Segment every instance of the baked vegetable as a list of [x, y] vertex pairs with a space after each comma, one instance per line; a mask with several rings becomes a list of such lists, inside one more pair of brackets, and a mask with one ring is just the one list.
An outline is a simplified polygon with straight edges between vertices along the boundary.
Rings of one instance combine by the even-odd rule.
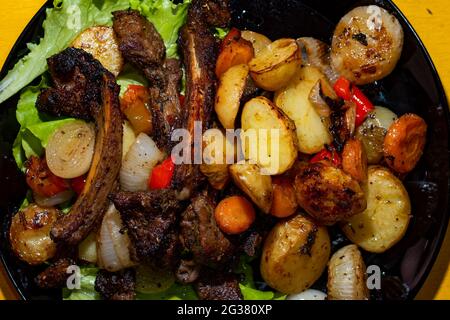
[[301, 56], [299, 47], [294, 39], [280, 39], [271, 43], [249, 62], [250, 73], [256, 85], [261, 88], [268, 91], [276, 91], [287, 85], [301, 66]]
[[298, 71], [287, 87], [276, 92], [274, 101], [276, 105], [282, 109], [287, 115], [291, 119], [295, 122], [297, 136], [299, 144], [299, 151], [308, 154], [313, 154], [322, 150], [326, 144], [332, 143], [332, 138], [325, 123], [315, 109], [309, 98], [311, 91], [320, 79], [324, 78], [323, 74], [317, 69], [313, 67], [305, 67]]
[[241, 32], [241, 37], [246, 40], [252, 43], [254, 50], [255, 57], [256, 56], [258, 56], [265, 48], [269, 46], [272, 42], [270, 39], [263, 35], [259, 33], [247, 30]]
[[387, 250], [397, 243], [404, 236], [410, 220], [411, 208], [409, 196], [401, 181], [392, 174], [388, 169], [378, 166], [371, 166], [368, 171], [367, 200], [367, 208], [363, 212], [352, 217], [342, 224], [342, 229], [345, 234], [351, 241], [367, 251], [377, 253], [381, 253]]
[[328, 263], [328, 280], [327, 284], [328, 300], [367, 300], [369, 297], [369, 292], [366, 281], [366, 268], [360, 252], [356, 245], [348, 245], [335, 252]]
[[305, 216], [297, 215], [289, 219], [280, 221], [271, 231], [265, 241], [260, 266], [261, 274], [265, 282], [271, 287], [283, 293], [288, 294], [299, 293], [309, 288], [321, 275], [325, 269], [330, 255], [330, 241], [327, 229], [318, 225], [311, 219]]
[[246, 159], [250, 159], [256, 161], [265, 172], [265, 174], [275, 175], [284, 173], [292, 166], [297, 157], [298, 152], [297, 145], [297, 138], [295, 134], [295, 125], [292, 120], [287, 117], [285, 113], [265, 97], [258, 97], [252, 99], [245, 104], [242, 114], [241, 121], [243, 131], [241, 136], [244, 147], [244, 152]]
[[224, 233], [232, 235], [239, 234], [247, 230], [253, 223], [255, 219], [255, 212], [253, 207], [251, 203], [243, 197], [239, 196], [233, 196], [224, 199], [219, 203], [215, 210], [214, 215], [216, 221], [219, 227]]

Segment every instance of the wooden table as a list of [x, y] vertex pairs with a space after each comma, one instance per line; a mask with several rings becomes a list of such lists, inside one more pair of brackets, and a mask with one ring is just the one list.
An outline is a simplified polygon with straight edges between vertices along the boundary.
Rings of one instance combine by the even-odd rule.
[[[450, 93], [450, 46], [448, 38], [450, 34], [450, 6], [447, 0], [394, 0], [412, 24], [427, 47], [438, 70], [445, 88]], [[0, 7], [0, 65], [4, 62], [14, 43], [28, 22], [46, 0], [2, 0]], [[448, 231], [442, 249], [433, 269], [424, 286], [418, 295], [417, 299], [450, 299], [450, 230]], [[13, 299], [17, 296], [9, 286], [4, 274], [0, 272], [0, 299]]]

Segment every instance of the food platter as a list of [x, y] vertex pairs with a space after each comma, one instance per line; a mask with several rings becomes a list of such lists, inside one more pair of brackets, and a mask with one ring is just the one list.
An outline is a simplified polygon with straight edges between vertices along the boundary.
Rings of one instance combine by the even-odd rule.
[[[405, 237], [393, 248], [382, 254], [364, 253], [364, 259], [367, 265], [375, 265], [380, 267], [383, 275], [382, 288], [372, 293], [372, 298], [383, 300], [413, 299], [426, 279], [439, 252], [440, 246], [447, 228], [449, 216], [448, 202], [449, 198], [449, 115], [446, 97], [437, 73], [425, 48], [416, 33], [403, 15], [391, 1], [375, 1], [379, 5], [395, 15], [402, 25], [404, 32], [404, 46], [402, 55], [394, 72], [382, 80], [363, 88], [374, 103], [390, 106], [397, 114], [416, 113], [425, 119], [428, 125], [427, 145], [422, 159], [414, 171], [408, 175], [404, 183], [411, 199], [412, 215], [411, 221]], [[300, 1], [243, 1], [231, 0], [233, 25], [241, 29], [250, 29], [266, 35], [272, 39], [287, 37], [297, 38], [303, 36], [310, 36], [329, 43], [335, 26], [341, 17], [347, 12], [356, 6], [373, 4], [374, 1], [346, 0], [337, 2], [304, 0]], [[35, 286], [33, 279], [40, 269], [27, 266], [16, 259], [10, 251], [7, 236], [10, 218], [24, 197], [26, 190], [23, 177], [16, 169], [9, 150], [18, 129], [14, 116], [14, 110], [18, 99], [18, 94], [2, 104], [0, 111], [0, 130], [2, 139], [0, 215], [2, 225], [0, 245], [0, 253], [5, 269], [18, 293], [24, 299], [59, 299], [62, 294], [58, 291], [43, 291]], [[45, 17], [45, 9], [51, 6], [50, 0], [29, 23], [12, 50], [3, 68], [0, 78], [6, 73], [25, 52], [27, 43], [36, 41], [42, 33], [41, 25]], [[349, 242], [337, 229], [331, 229], [330, 234], [332, 242], [332, 251]], [[326, 279], [318, 280], [317, 288], [321, 289], [325, 285]]]

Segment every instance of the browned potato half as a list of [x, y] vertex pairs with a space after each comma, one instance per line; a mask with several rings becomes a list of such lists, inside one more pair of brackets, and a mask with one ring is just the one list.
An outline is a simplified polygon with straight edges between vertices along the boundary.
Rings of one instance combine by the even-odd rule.
[[207, 178], [209, 182], [214, 189], [221, 190], [227, 185], [230, 177], [228, 168], [230, 163], [234, 163], [235, 153], [234, 147], [226, 138], [222, 131], [215, 129], [208, 129], [203, 135], [203, 153], [204, 161], [200, 166], [200, 170]]
[[117, 39], [112, 28], [104, 26], [96, 26], [87, 29], [78, 36], [72, 43], [72, 47], [82, 49], [91, 54], [108, 70], [117, 77], [120, 73], [124, 65], [124, 61], [120, 51]]
[[247, 30], [241, 32], [241, 37], [246, 40], [252, 43], [254, 50], [255, 56], [258, 56], [263, 50], [269, 46], [272, 42], [270, 39], [263, 35], [259, 33]]
[[311, 91], [320, 79], [324, 79], [324, 75], [316, 68], [312, 67], [305, 67], [299, 70], [291, 81], [288, 86], [276, 92], [274, 101], [276, 105], [282, 109], [295, 123], [300, 152], [307, 154], [313, 154], [322, 150], [326, 144], [331, 144], [332, 138], [326, 124], [317, 112], [309, 98]]
[[256, 85], [261, 88], [268, 91], [276, 91], [286, 86], [301, 66], [301, 55], [299, 47], [294, 39], [280, 39], [271, 43], [249, 62], [250, 73]]
[[38, 265], [43, 263], [52, 258], [56, 252], [56, 245], [50, 237], [50, 231], [54, 222], [56, 221], [59, 215], [59, 211], [53, 208], [42, 208], [35, 204], [32, 204], [17, 213], [12, 219], [9, 234], [10, 242], [14, 253], [22, 260], [31, 265]]
[[347, 245], [336, 252], [329, 261], [328, 270], [328, 280], [327, 284], [328, 300], [367, 300], [369, 297], [369, 292], [366, 281], [366, 268], [360, 252], [356, 245]]
[[265, 241], [260, 266], [261, 274], [265, 282], [271, 287], [285, 294], [299, 293], [309, 288], [321, 275], [325, 269], [330, 255], [330, 241], [327, 229], [314, 223], [308, 216], [297, 215], [292, 218], [280, 221], [271, 231]]
[[309, 214], [319, 222], [325, 225], [332, 225], [339, 221], [345, 220], [356, 214], [361, 213], [366, 207], [366, 201], [364, 193], [357, 181], [353, 179], [342, 170], [324, 162], [313, 163], [303, 164], [295, 179], [294, 185], [299, 205]]
[[404, 235], [409, 224], [411, 209], [409, 196], [401, 181], [396, 177], [386, 168], [378, 166], [371, 166], [368, 172], [367, 209], [363, 212], [350, 218], [342, 225], [342, 229], [345, 234], [351, 241], [367, 251], [377, 253], [381, 253], [387, 250], [397, 243]]
[[269, 213], [272, 205], [273, 197], [273, 189], [271, 176], [261, 174], [261, 170], [259, 166], [254, 164], [232, 164], [229, 169], [232, 178], [235, 184], [250, 197], [255, 204], [265, 213]]
[[246, 81], [249, 74], [249, 67], [245, 64], [241, 64], [232, 67], [225, 72], [220, 78], [215, 101], [215, 110], [219, 120], [225, 129], [233, 129], [235, 126], [235, 122], [239, 109], [243, 93], [246, 85]]
[[359, 85], [367, 84], [383, 78], [393, 71], [401, 55], [404, 37], [402, 27], [396, 18], [384, 9], [374, 5], [355, 8], [344, 16], [337, 25], [333, 35], [331, 57], [331, 63], [334, 69], [341, 75], [353, 82]]
[[246, 158], [251, 160], [260, 165], [266, 174], [275, 175], [281, 174], [288, 170], [294, 163], [297, 158], [298, 152], [297, 145], [297, 138], [295, 132], [295, 124], [285, 115], [283, 111], [273, 104], [271, 101], [264, 97], [258, 97], [252, 99], [245, 104], [242, 114], [241, 121], [242, 130], [241, 137], [243, 151]]

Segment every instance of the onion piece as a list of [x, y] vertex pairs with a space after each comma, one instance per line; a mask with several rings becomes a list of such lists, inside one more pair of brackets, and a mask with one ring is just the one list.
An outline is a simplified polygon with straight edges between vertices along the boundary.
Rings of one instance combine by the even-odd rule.
[[60, 204], [64, 203], [72, 199], [72, 197], [76, 194], [71, 190], [68, 190], [61, 192], [49, 198], [43, 197], [35, 193], [33, 195], [35, 201], [39, 206], [44, 207], [53, 207]]
[[136, 191], [144, 191], [148, 189], [147, 183], [151, 172], [158, 162], [162, 161], [165, 157], [164, 153], [160, 151], [153, 140], [148, 135], [141, 133], [130, 148], [123, 161], [120, 173], [120, 181], [122, 190], [135, 192]]
[[136, 139], [136, 135], [131, 125], [128, 121], [124, 121], [123, 128], [123, 134], [122, 155], [122, 159], [123, 161], [125, 157]]
[[97, 246], [98, 250], [97, 254], [98, 258], [98, 266], [101, 268], [111, 272], [115, 272], [135, 265], [135, 263], [131, 260], [129, 248], [130, 246], [130, 241], [128, 235], [122, 232], [123, 227], [121, 218], [119, 213], [113, 205], [110, 205], [103, 219], [99, 232], [97, 240]]
[[311, 91], [309, 95], [309, 100], [314, 107], [316, 111], [320, 117], [329, 117], [331, 113], [331, 110], [328, 104], [326, 103], [321, 94], [321, 87], [320, 89], [321, 84], [320, 83], [320, 79], [314, 86], [311, 90]]
[[328, 271], [328, 284], [327, 282], [328, 296], [328, 300], [367, 300], [369, 297], [369, 293], [366, 282], [366, 268], [360, 252], [357, 246], [352, 244], [344, 247], [337, 251], [332, 257], [329, 262]]
[[323, 292], [318, 290], [312, 289], [308, 289], [300, 293], [295, 294], [291, 294], [286, 297], [286, 300], [326, 300], [327, 295]]
[[91, 232], [78, 246], [78, 255], [79, 259], [88, 262], [96, 264], [97, 262], [97, 236], [95, 232]]
[[46, 147], [46, 160], [49, 168], [52, 173], [62, 178], [69, 179], [75, 178], [84, 175], [89, 171], [94, 153], [95, 141], [95, 129], [93, 124], [89, 124], [83, 121], [75, 121], [63, 125], [57, 130], [53, 134], [50, 138]]

